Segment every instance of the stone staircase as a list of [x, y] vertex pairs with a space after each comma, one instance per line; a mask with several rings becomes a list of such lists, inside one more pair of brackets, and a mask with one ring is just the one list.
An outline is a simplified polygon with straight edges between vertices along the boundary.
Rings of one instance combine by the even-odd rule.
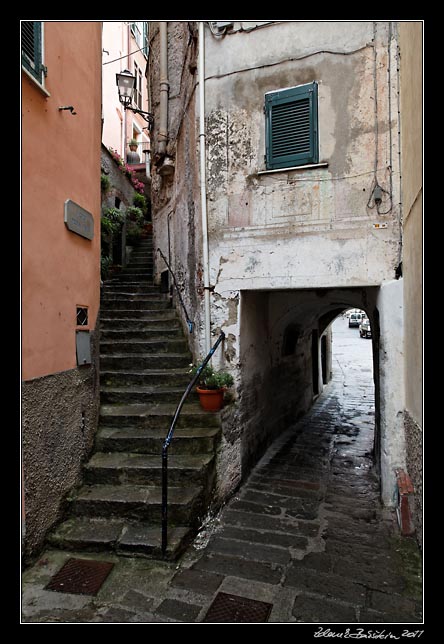
[[[132, 253], [129, 264], [121, 273], [105, 282], [102, 289], [100, 359], [101, 398], [100, 419], [93, 454], [84, 467], [83, 484], [68, 497], [64, 521], [49, 535], [49, 544], [59, 548], [91, 551], [110, 550], [123, 554], [160, 557], [161, 485], [161, 448], [177, 405], [190, 379], [189, 365], [192, 360], [178, 317], [167, 294], [161, 294], [153, 282], [153, 258], [152, 240], [149, 236]], [[169, 451], [169, 487], [168, 498], [169, 538], [167, 557], [173, 559], [179, 555], [193, 537], [210, 501], [214, 475], [215, 448], [220, 432], [220, 415], [201, 411], [196, 395], [191, 394], [181, 413]]]

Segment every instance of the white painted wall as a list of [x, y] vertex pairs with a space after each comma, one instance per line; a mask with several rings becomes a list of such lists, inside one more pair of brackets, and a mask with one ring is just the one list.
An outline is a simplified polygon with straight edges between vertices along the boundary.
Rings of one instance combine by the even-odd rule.
[[386, 282], [381, 285], [377, 299], [380, 323], [380, 344], [379, 348], [380, 374], [380, 417], [381, 473], [382, 497], [384, 504], [394, 505], [396, 498], [396, 485], [395, 468], [400, 467], [405, 468], [405, 445], [403, 412], [405, 407], [404, 380], [404, 371], [402, 367], [404, 359], [403, 346], [403, 279]]

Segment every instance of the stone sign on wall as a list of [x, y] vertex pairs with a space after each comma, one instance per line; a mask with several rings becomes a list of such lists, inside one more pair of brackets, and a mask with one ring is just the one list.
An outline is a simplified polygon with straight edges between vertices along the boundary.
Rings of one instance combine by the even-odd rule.
[[69, 230], [87, 239], [92, 240], [94, 235], [94, 220], [92, 214], [71, 200], [69, 199], [65, 201], [64, 210], [64, 220], [65, 224]]

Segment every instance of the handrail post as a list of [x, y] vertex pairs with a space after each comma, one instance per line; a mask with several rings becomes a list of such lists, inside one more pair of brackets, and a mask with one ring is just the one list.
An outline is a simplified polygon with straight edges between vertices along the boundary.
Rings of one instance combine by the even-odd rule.
[[165, 558], [167, 548], [168, 536], [168, 511], [167, 507], [168, 499], [168, 448], [171, 442], [176, 424], [183, 405], [192, 388], [197, 381], [203, 368], [206, 366], [218, 347], [225, 337], [225, 334], [222, 330], [217, 340], [199, 367], [186, 389], [177, 407], [168, 432], [162, 447], [162, 488], [161, 511], [161, 547], [162, 557]]
[[168, 500], [168, 451], [167, 453], [168, 446], [165, 442], [162, 448], [162, 515], [161, 519], [162, 523], [161, 544], [162, 557], [165, 558], [167, 546], [167, 532], [168, 510], [167, 506]]

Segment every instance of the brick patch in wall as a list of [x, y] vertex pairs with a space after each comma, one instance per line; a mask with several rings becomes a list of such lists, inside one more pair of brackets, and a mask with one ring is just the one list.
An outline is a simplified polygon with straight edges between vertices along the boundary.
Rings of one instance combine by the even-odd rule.
[[415, 531], [412, 515], [414, 500], [414, 488], [409, 476], [403, 469], [397, 469], [396, 471], [398, 496], [397, 513], [398, 521], [402, 535], [407, 536], [412, 535]]

